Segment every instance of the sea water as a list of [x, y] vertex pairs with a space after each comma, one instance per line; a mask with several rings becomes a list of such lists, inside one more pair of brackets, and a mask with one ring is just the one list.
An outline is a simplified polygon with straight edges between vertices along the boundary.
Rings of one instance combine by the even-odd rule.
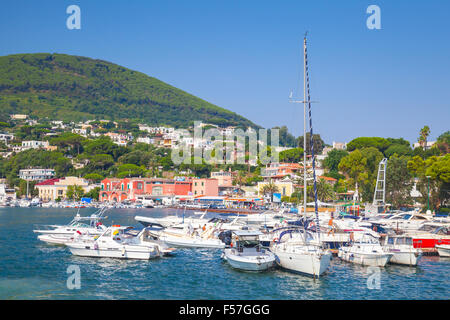
[[[383, 268], [375, 269], [347, 263], [334, 256], [328, 271], [318, 280], [277, 269], [260, 273], [237, 271], [221, 259], [221, 249], [179, 249], [174, 256], [147, 261], [81, 257], [73, 256], [67, 248], [43, 243], [32, 230], [39, 224], [68, 224], [79, 209], [42, 208], [0, 208], [0, 299], [278, 299], [450, 299], [450, 259], [436, 256], [423, 258], [417, 267], [389, 265]], [[108, 218], [103, 222], [107, 225], [117, 224], [132, 226], [139, 230], [143, 227], [133, 218], [137, 215], [159, 217], [172, 214], [182, 215], [182, 211], [170, 209], [109, 209], [105, 214]], [[80, 286], [77, 290], [67, 283], [71, 275], [68, 271], [69, 266], [78, 266], [80, 273]], [[87, 208], [79, 210], [82, 216], [90, 215], [96, 209]]]

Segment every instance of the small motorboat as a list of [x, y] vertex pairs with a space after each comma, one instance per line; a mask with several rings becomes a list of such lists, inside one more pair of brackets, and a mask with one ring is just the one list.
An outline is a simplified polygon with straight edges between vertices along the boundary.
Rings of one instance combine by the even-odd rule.
[[152, 229], [151, 234], [153, 235], [159, 240], [160, 240], [171, 246], [181, 247], [200, 248], [218, 248], [222, 249], [225, 248], [225, 243], [216, 236], [215, 233], [218, 229], [212, 226], [208, 226], [205, 230], [201, 229], [196, 229], [189, 225], [182, 229], [174, 228], [167, 228], [162, 230], [154, 231]]
[[67, 242], [66, 245], [73, 255], [89, 257], [101, 257], [127, 259], [140, 259], [147, 260], [159, 257], [163, 255], [159, 249], [159, 244], [151, 243], [142, 244], [138, 238], [133, 234], [128, 232], [133, 228], [118, 225], [114, 225], [108, 228], [104, 233], [97, 237], [91, 238], [82, 237], [74, 239], [72, 242]]
[[249, 271], [263, 271], [275, 266], [275, 255], [271, 252], [262, 248], [258, 237], [263, 234], [258, 231], [247, 231], [243, 230], [241, 231], [232, 231], [232, 241], [230, 245], [232, 247], [225, 249], [222, 258], [228, 262], [233, 268]]
[[87, 217], [81, 217], [78, 212], [70, 223], [66, 225], [49, 225], [41, 226], [33, 231], [34, 233], [38, 233], [38, 240], [52, 244], [59, 244], [64, 245], [67, 241], [71, 241], [75, 238], [81, 235], [93, 236], [102, 234], [107, 229], [100, 220], [107, 218], [102, 216], [104, 210], [100, 210], [99, 213], [95, 213]]
[[387, 250], [389, 252], [393, 254], [389, 262], [389, 263], [405, 265], [416, 266], [418, 262], [422, 256], [422, 250], [420, 249], [414, 248], [413, 243], [412, 237], [402, 235], [398, 236], [391, 236], [387, 235], [384, 241], [384, 246]]
[[322, 249], [317, 243], [312, 233], [306, 230], [297, 228], [283, 231], [279, 236], [276, 243], [273, 244], [270, 249], [275, 255], [277, 264], [283, 268], [296, 273], [319, 278], [328, 269], [332, 255], [330, 251]]
[[450, 257], [450, 245], [446, 244], [448, 245], [437, 245], [435, 246], [438, 252], [439, 256], [444, 257]]
[[338, 257], [345, 261], [353, 263], [360, 264], [366, 266], [374, 266], [383, 267], [389, 262], [393, 255], [393, 253], [388, 252], [387, 249], [383, 248], [377, 238], [370, 234], [366, 233], [360, 240], [353, 242], [348, 246], [344, 246], [340, 247], [338, 253]]

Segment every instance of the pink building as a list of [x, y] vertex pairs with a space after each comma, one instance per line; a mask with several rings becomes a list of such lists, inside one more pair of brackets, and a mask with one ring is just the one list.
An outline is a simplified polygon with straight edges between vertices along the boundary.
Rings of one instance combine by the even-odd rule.
[[192, 194], [195, 196], [218, 196], [219, 192], [219, 188], [218, 181], [217, 179], [212, 179], [206, 178], [204, 179], [193, 179], [192, 182]]

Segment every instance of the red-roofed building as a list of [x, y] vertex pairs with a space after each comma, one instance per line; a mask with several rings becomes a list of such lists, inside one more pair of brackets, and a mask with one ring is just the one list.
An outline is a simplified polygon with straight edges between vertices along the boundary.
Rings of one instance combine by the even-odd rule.
[[64, 199], [66, 198], [67, 190], [69, 186], [80, 186], [86, 192], [90, 191], [91, 187], [88, 182], [88, 181], [82, 178], [74, 177], [67, 177], [63, 178], [55, 178], [46, 180], [39, 183], [34, 186], [37, 188], [39, 193], [39, 198], [43, 201], [53, 201], [59, 198]]
[[318, 176], [318, 180], [323, 179], [328, 183], [332, 185], [334, 185], [337, 181], [337, 179], [331, 177], [323, 176]]

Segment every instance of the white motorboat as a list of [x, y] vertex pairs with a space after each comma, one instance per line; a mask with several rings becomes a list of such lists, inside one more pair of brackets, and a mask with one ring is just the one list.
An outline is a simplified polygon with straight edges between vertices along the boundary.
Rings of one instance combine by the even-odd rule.
[[161, 230], [152, 230], [151, 234], [171, 246], [183, 247], [198, 248], [225, 248], [225, 243], [220, 240], [215, 234], [216, 231], [220, 230], [221, 227], [217, 228], [210, 226], [204, 230], [200, 229], [196, 229], [189, 225], [183, 228], [184, 229], [172, 228], [172, 227]]
[[439, 256], [444, 257], [450, 257], [450, 245], [446, 244], [448, 245], [437, 245], [435, 246], [438, 252]]
[[204, 218], [208, 211], [204, 211], [200, 217], [184, 217], [185, 213], [183, 211], [183, 216], [179, 217], [178, 215], [155, 218], [143, 216], [135, 216], [135, 220], [140, 222], [144, 227], [155, 226], [159, 226], [165, 228], [181, 224], [190, 224], [194, 226], [203, 225], [207, 223], [209, 219]]
[[[314, 236], [308, 231], [297, 229], [290, 229], [282, 232], [277, 240], [277, 242], [271, 246], [270, 250], [275, 254], [277, 263], [281, 267], [290, 271], [302, 274], [319, 278], [328, 268], [332, 256], [330, 251], [322, 249], [321, 247], [315, 244]], [[287, 235], [291, 236], [287, 239], [285, 239]]]
[[31, 201], [30, 201], [26, 199], [21, 199], [20, 201], [19, 199], [18, 206], [21, 207], [30, 207], [31, 205]]
[[102, 224], [101, 219], [105, 219], [102, 216], [104, 209], [103, 207], [99, 212], [93, 214], [87, 217], [81, 217], [78, 212], [70, 223], [66, 225], [45, 225], [33, 230], [34, 233], [38, 233], [38, 239], [44, 242], [55, 244], [64, 244], [68, 241], [72, 240], [80, 235], [93, 236], [102, 234], [107, 228]]
[[381, 219], [373, 220], [385, 227], [394, 230], [408, 232], [415, 231], [417, 230], [426, 223], [432, 221], [432, 216], [428, 215], [420, 214], [412, 212], [404, 212], [397, 214], [388, 216]]
[[348, 246], [344, 246], [340, 247], [338, 253], [338, 257], [345, 261], [363, 265], [368, 266], [375, 266], [384, 267], [389, 261], [394, 254], [389, 252], [382, 247], [378, 239], [369, 234], [365, 234], [364, 237]]
[[259, 241], [259, 237], [262, 233], [258, 231], [246, 231], [232, 231], [232, 238], [231, 247], [225, 249], [222, 256], [233, 268], [250, 271], [263, 271], [275, 266], [275, 255], [271, 252], [262, 248]]
[[74, 239], [72, 242], [65, 243], [73, 255], [91, 257], [101, 257], [127, 259], [140, 259], [147, 260], [159, 257], [163, 255], [159, 249], [159, 245], [149, 242], [145, 244], [140, 243], [136, 236], [127, 232], [133, 227], [127, 227], [118, 225], [114, 225], [108, 228], [100, 236], [92, 238], [86, 238], [82, 237]]
[[391, 263], [398, 264], [413, 266], [417, 265], [418, 262], [422, 256], [422, 250], [420, 249], [414, 248], [413, 243], [412, 237], [405, 236], [386, 236], [384, 243], [384, 247], [388, 250], [387, 251], [393, 254], [389, 262]]

